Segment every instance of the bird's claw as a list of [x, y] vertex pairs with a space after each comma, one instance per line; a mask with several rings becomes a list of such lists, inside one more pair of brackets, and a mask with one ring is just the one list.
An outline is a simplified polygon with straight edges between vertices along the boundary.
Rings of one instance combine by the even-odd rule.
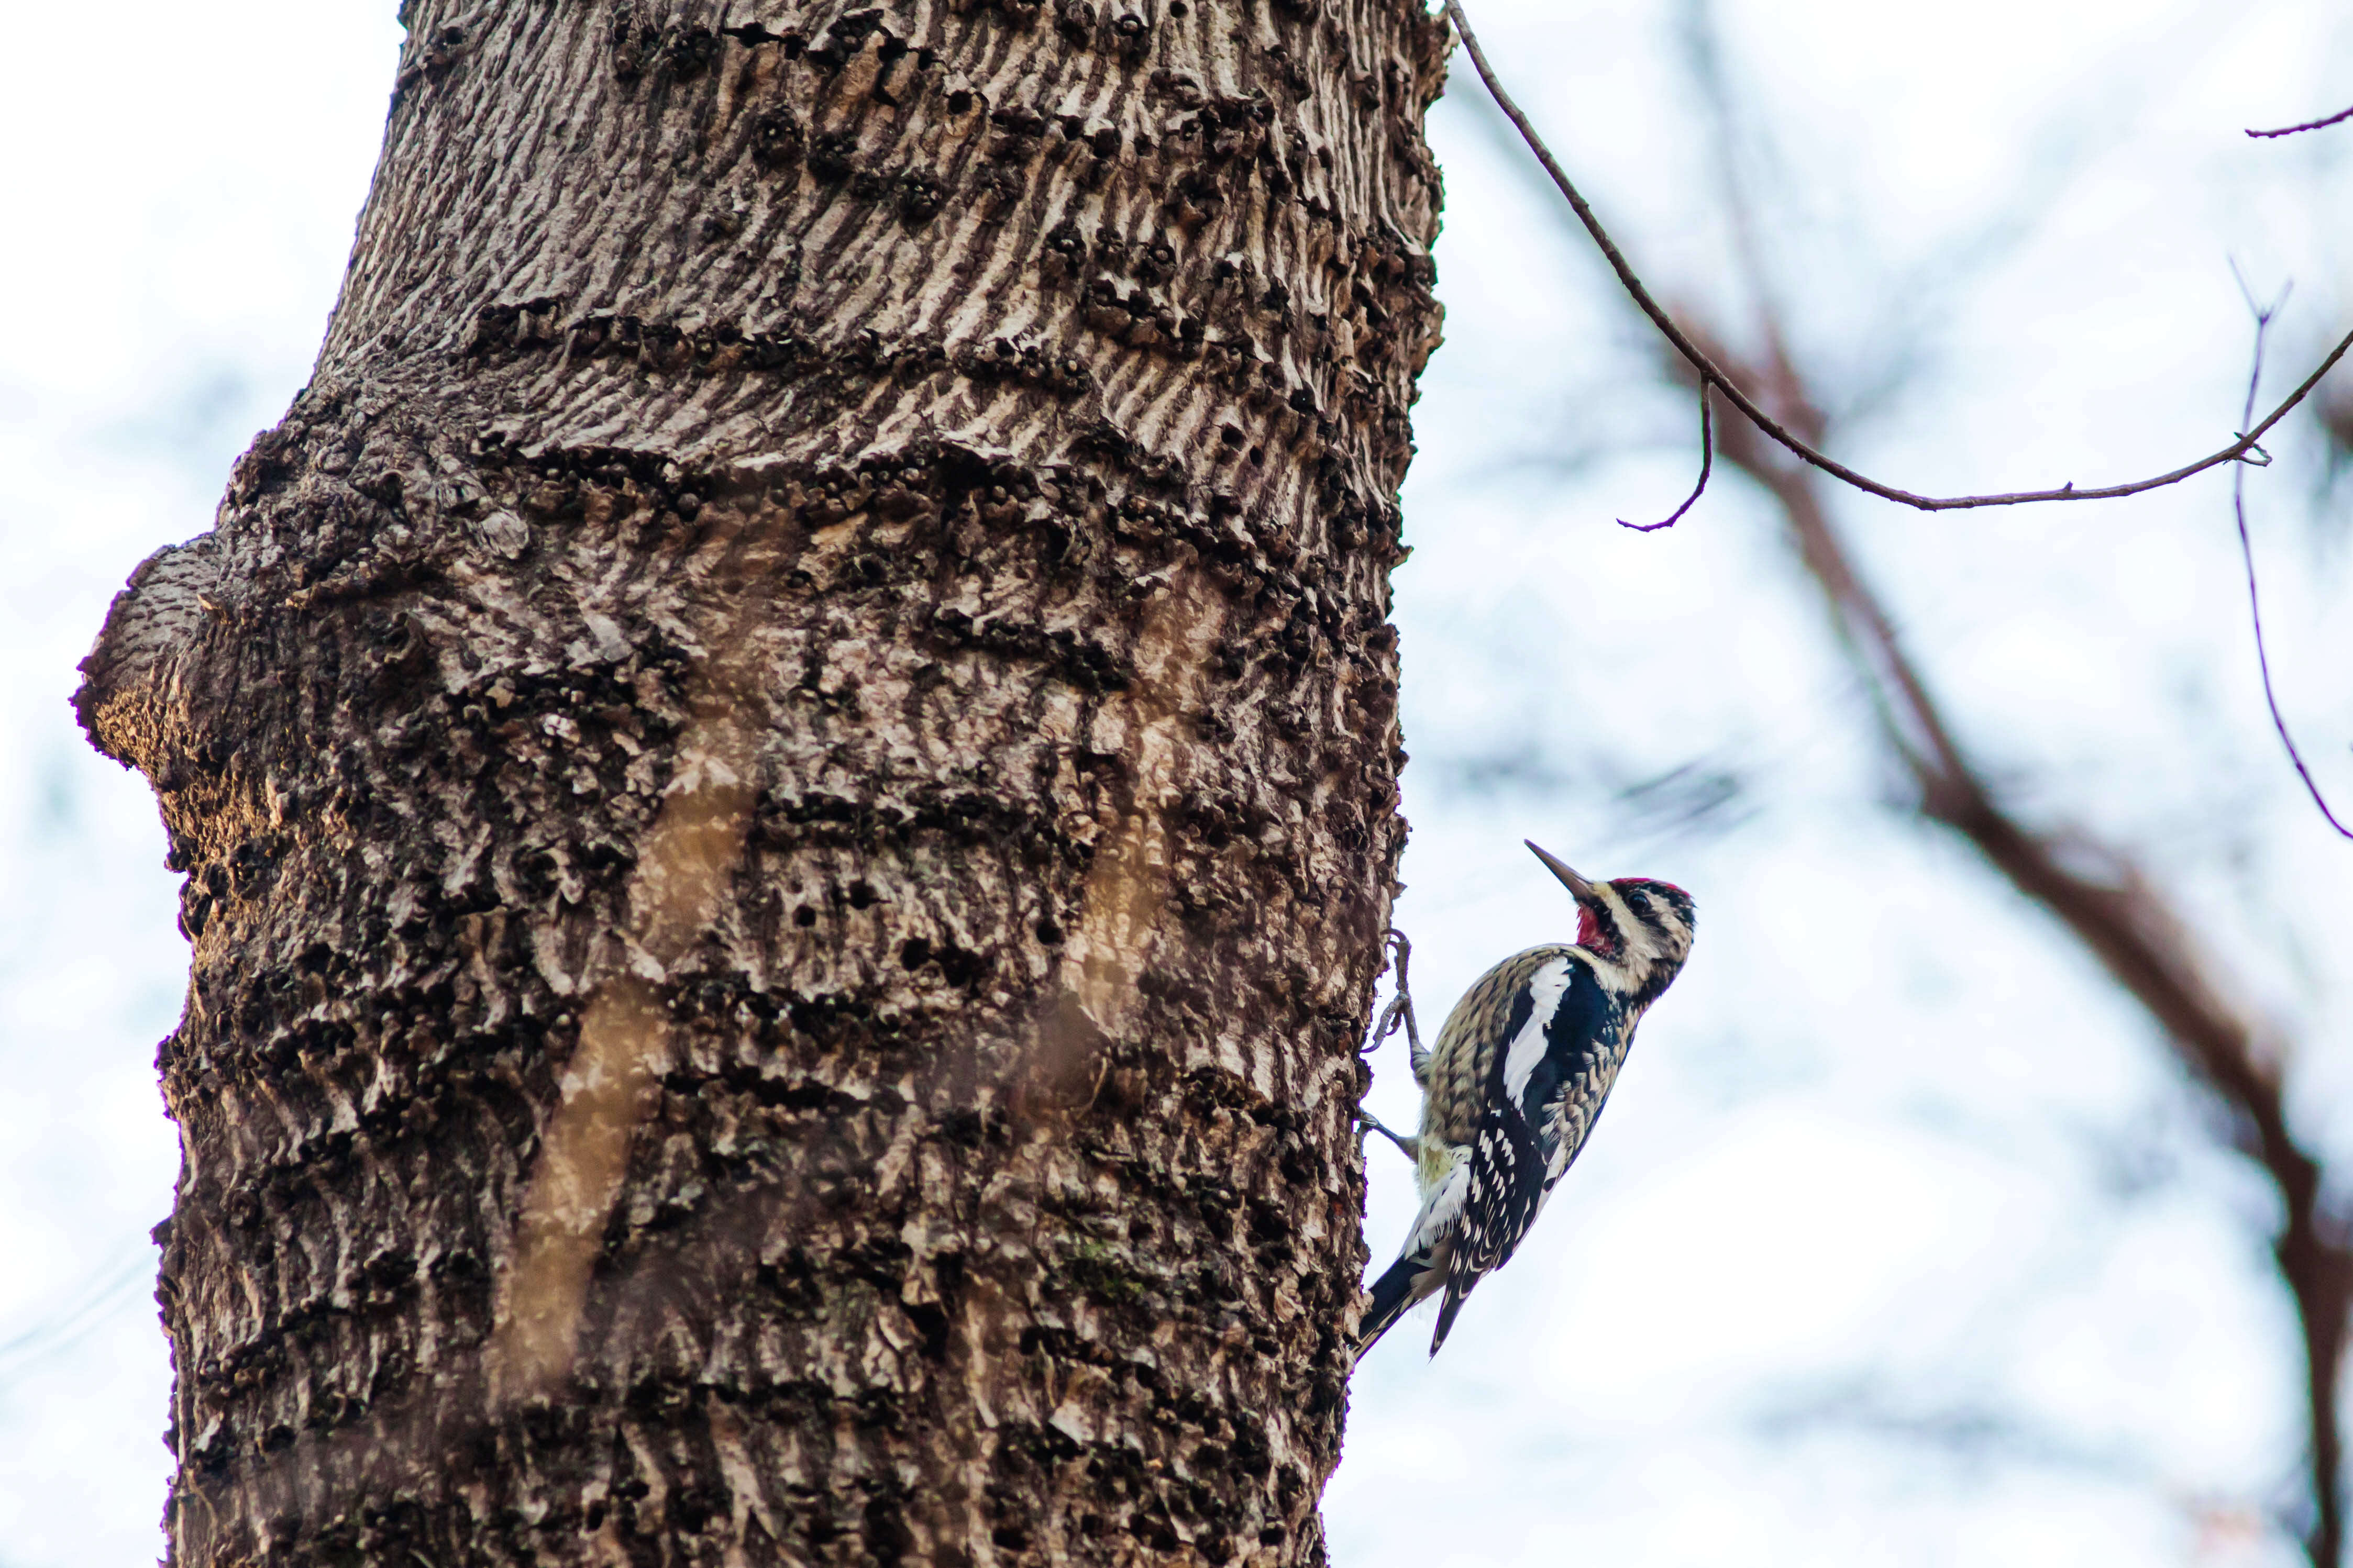
[[1417, 1067], [1424, 1058], [1409, 989], [1409, 971], [1411, 949], [1409, 940], [1402, 931], [1391, 927], [1384, 935], [1384, 948], [1393, 948], [1397, 987], [1396, 994], [1381, 1013], [1367, 1042], [1359, 1054], [1371, 1055], [1402, 1026], [1408, 1036], [1410, 1058]]
[[[1397, 993], [1380, 1015], [1362, 1054], [1369, 1056], [1402, 1026], [1408, 1036], [1412, 1069], [1418, 1081], [1421, 1078], [1427, 1056], [1420, 1043], [1408, 980], [1411, 944], [1403, 932], [1392, 928], [1385, 933], [1384, 946], [1394, 950]], [[1392, 1142], [1410, 1160], [1419, 1160], [1419, 1139], [1400, 1135], [1359, 1106], [1355, 1112], [1356, 1124], [1364, 1131], [1377, 1132]]]
[[1390, 1129], [1369, 1112], [1358, 1108], [1355, 1114], [1356, 1122], [1362, 1131], [1376, 1132], [1392, 1141], [1409, 1160], [1419, 1160], [1418, 1139], [1404, 1136]]

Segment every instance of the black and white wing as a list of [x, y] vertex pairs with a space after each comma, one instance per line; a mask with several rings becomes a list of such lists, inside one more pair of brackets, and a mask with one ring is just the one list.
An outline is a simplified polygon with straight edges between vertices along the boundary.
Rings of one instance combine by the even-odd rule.
[[1461, 1303], [1481, 1278], [1506, 1263], [1541, 1211], [1553, 1185], [1573, 1161], [1606, 1095], [1622, 1050], [1616, 1038], [1618, 1010], [1580, 954], [1562, 952], [1549, 958], [1530, 978], [1526, 1006], [1514, 1008], [1515, 1029], [1493, 1065], [1493, 1079], [1463, 1173], [1462, 1209], [1446, 1266], [1445, 1295], [1432, 1344], [1432, 1354], [1443, 1343]]
[[1464, 1300], [1481, 1278], [1507, 1261], [1540, 1208], [1546, 1191], [1543, 1152], [1518, 1107], [1506, 1103], [1493, 1107], [1483, 1120], [1465, 1165], [1462, 1209], [1446, 1266], [1445, 1291], [1430, 1348], [1433, 1356], [1442, 1345]]
[[1469, 1160], [1460, 1160], [1436, 1183], [1425, 1197], [1400, 1255], [1370, 1289], [1370, 1298], [1359, 1323], [1356, 1356], [1360, 1357], [1411, 1308], [1428, 1298], [1446, 1279], [1464, 1207], [1470, 1175]]

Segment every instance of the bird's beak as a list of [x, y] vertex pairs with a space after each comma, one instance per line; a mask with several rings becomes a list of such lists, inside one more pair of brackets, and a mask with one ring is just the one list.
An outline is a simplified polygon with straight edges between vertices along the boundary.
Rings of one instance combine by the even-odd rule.
[[1523, 841], [1536, 857], [1563, 884], [1581, 904], [1599, 900], [1599, 892], [1595, 886], [1565, 863], [1531, 841]]

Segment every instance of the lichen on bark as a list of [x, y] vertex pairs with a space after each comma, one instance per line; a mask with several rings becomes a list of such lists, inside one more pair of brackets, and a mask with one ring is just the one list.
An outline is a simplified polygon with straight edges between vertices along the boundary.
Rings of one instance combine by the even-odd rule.
[[171, 1544], [175, 1563], [1311, 1563], [1322, 1555], [1314, 1502], [1338, 1451], [1360, 1244], [1361, 1170], [1348, 1123], [1398, 850], [1395, 638], [1386, 623], [1413, 379], [1435, 342], [1436, 176], [1419, 127], [1443, 75], [1442, 29], [1393, 0], [552, 5], [413, 1], [385, 148], [313, 381], [238, 464], [213, 531], [144, 564], [113, 606], [78, 701], [92, 738], [157, 789], [194, 955], [186, 1012], [159, 1061], [185, 1153], [160, 1289], [175, 1359]]

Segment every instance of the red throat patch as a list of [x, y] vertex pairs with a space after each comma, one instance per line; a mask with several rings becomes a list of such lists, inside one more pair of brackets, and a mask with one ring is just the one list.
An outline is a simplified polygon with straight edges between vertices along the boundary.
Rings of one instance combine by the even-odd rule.
[[1595, 952], [1601, 952], [1601, 929], [1594, 914], [1590, 910], [1580, 905], [1577, 945]]

